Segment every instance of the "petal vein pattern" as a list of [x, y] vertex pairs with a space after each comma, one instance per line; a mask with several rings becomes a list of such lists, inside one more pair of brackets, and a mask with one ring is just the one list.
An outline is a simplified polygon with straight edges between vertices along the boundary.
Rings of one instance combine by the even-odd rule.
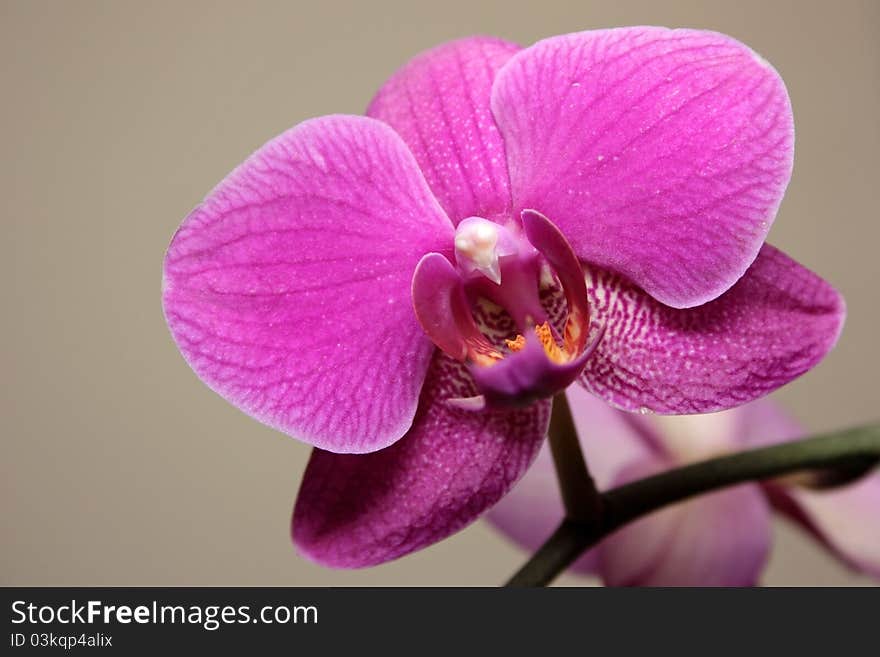
[[737, 281], [755, 258], [775, 216], [792, 169], [794, 133], [791, 109], [785, 86], [774, 70], [744, 45], [728, 37], [710, 32], [656, 28], [625, 28], [572, 34], [546, 39], [515, 55], [499, 73], [493, 87], [492, 108], [505, 141], [515, 210], [532, 207], [551, 217], [583, 261], [623, 274], [661, 302], [679, 308], [698, 306], [717, 297]]
[[405, 433], [411, 423], [433, 349], [415, 319], [410, 297], [411, 277], [419, 258], [428, 251], [450, 252], [454, 228], [434, 198], [406, 145], [388, 126], [366, 117], [332, 116], [307, 121], [266, 144], [218, 186], [184, 221], [166, 254], [163, 305], [173, 335], [189, 364], [212, 388], [257, 419], [313, 445], [337, 452], [367, 452], [387, 446]]
[[368, 115], [386, 122], [394, 128], [408, 144], [422, 169], [431, 188], [454, 224], [469, 216], [497, 217], [510, 214], [510, 194], [504, 146], [489, 106], [491, 88], [496, 73], [520, 47], [491, 37], [471, 37], [447, 43], [420, 54], [394, 74], [379, 91], [367, 111]]

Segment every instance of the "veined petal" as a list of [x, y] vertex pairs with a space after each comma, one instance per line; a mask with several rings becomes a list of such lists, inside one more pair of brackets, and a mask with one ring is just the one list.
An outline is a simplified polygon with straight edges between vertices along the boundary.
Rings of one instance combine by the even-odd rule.
[[[765, 487], [773, 504], [792, 520], [798, 523], [850, 567], [880, 579], [880, 472], [875, 471], [845, 486], [826, 490], [815, 490], [783, 485], [779, 481], [766, 482]], [[748, 447], [758, 447], [800, 439], [803, 435], [803, 428], [790, 416], [770, 401], [761, 401], [743, 408], [741, 413], [745, 419], [742, 430], [743, 440]]]
[[[656, 461], [658, 468], [667, 463], [657, 449], [660, 438], [653, 434], [650, 427], [631, 423], [641, 418], [624, 414], [577, 386], [571, 386], [566, 392], [581, 444], [589, 469], [599, 489], [606, 490], [619, 477], [619, 473], [631, 462]], [[487, 520], [503, 534], [530, 552], [534, 552], [551, 534], [563, 519], [564, 510], [549, 446], [545, 442], [535, 462], [522, 479], [486, 516]], [[597, 549], [589, 551], [572, 566], [573, 570], [585, 574], [596, 574]]]
[[[749, 483], [704, 495], [667, 507], [638, 520], [606, 538], [598, 548], [599, 569], [605, 583], [610, 586], [754, 586], [768, 557], [771, 539], [770, 510], [758, 486]], [[635, 463], [622, 473], [620, 483], [648, 476], [657, 470], [653, 463]]]
[[678, 310], [661, 304], [640, 289], [616, 275], [594, 269], [586, 269], [590, 306], [594, 321], [605, 326], [605, 334], [579, 380], [591, 391], [623, 410], [676, 414], [703, 413], [737, 406], [767, 394], [814, 367], [835, 344], [846, 314], [843, 299], [829, 284], [776, 249], [766, 244], [744, 277], [722, 297], [697, 308]]
[[379, 91], [367, 110], [368, 115], [386, 122], [400, 134], [413, 152], [432, 190], [451, 219], [456, 223], [469, 216], [493, 217], [510, 213], [510, 194], [504, 146], [489, 107], [490, 91], [496, 72], [520, 48], [514, 44], [488, 37], [472, 37], [443, 44], [417, 56], [392, 76]]
[[431, 193], [411, 153], [396, 133], [383, 123], [366, 117], [330, 116], [307, 121], [267, 143], [234, 171], [186, 218], [174, 237], [165, 258], [163, 304], [168, 325], [186, 361], [211, 388], [258, 420], [313, 445], [335, 452], [369, 452], [391, 444], [406, 432], [412, 421], [433, 348], [416, 320], [410, 297], [411, 276], [421, 256], [430, 251], [450, 251], [454, 229]]
[[657, 300], [674, 307], [692, 307], [716, 298], [739, 279], [758, 253], [775, 215], [791, 173], [794, 135], [791, 108], [783, 82], [771, 66], [744, 45], [724, 35], [702, 31], [641, 27], [583, 32], [546, 39], [515, 55], [497, 74], [490, 103], [506, 145], [514, 210], [537, 208], [560, 228], [582, 260], [628, 277]]
[[477, 394], [464, 366], [438, 351], [425, 383], [419, 410], [410, 432], [393, 446], [367, 455], [341, 455], [315, 449], [302, 481], [293, 516], [292, 531], [295, 544], [305, 556], [324, 565], [343, 568], [366, 567], [389, 561], [441, 540], [469, 524], [503, 496], [532, 463], [546, 434], [550, 404], [546, 400], [521, 409], [472, 411], [460, 409], [446, 402], [451, 398], [469, 398]]

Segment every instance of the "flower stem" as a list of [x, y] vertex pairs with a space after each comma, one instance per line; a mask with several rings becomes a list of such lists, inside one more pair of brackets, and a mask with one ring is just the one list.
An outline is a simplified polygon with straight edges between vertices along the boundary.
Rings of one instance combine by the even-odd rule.
[[596, 522], [600, 515], [601, 498], [586, 465], [566, 395], [562, 392], [555, 396], [553, 402], [548, 437], [563, 501], [567, 517], [585, 525]]
[[880, 462], [880, 423], [768, 447], [745, 451], [692, 464], [627, 484], [598, 495], [600, 514], [597, 518], [584, 523], [571, 516], [565, 519], [553, 534], [535, 554], [508, 582], [507, 586], [544, 586], [572, 563], [586, 550], [623, 525], [667, 505], [704, 493], [743, 482], [761, 480], [807, 470], [845, 470], [866, 471]]

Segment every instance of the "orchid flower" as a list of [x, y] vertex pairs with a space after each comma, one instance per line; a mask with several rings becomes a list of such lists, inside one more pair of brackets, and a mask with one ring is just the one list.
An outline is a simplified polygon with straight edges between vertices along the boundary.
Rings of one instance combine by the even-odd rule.
[[783, 83], [772, 67], [743, 44], [717, 33], [644, 27], [585, 32], [549, 38], [525, 49], [494, 38], [466, 38], [417, 55], [380, 89], [364, 117], [336, 115], [308, 120], [268, 142], [221, 182], [183, 222], [166, 253], [163, 300], [167, 323], [186, 361], [211, 388], [256, 419], [315, 447], [294, 508], [293, 539], [303, 554], [327, 566], [358, 567], [383, 563], [440, 540], [475, 520], [510, 489], [536, 457], [544, 440], [552, 396], [575, 382], [618, 409], [666, 414], [701, 413], [733, 407], [765, 395], [815, 366], [836, 342], [844, 317], [843, 301], [830, 285], [764, 241], [791, 175], [794, 136], [790, 103]]
[[[801, 526], [841, 561], [855, 570], [880, 579], [880, 473], [871, 474], [839, 488], [813, 489], [808, 478], [801, 482], [797, 477], [738, 485], [664, 508], [617, 531], [581, 557], [571, 568], [575, 573], [599, 575], [606, 585], [677, 586], [749, 586], [757, 584], [771, 549], [771, 513], [774, 509]], [[633, 415], [616, 410], [573, 386], [567, 393], [583, 450], [589, 456], [591, 473], [600, 489], [608, 489], [667, 469], [726, 453], [794, 440], [804, 436], [801, 427], [768, 398], [731, 410], [706, 415], [671, 417]], [[542, 449], [534, 465], [512, 491], [486, 515], [489, 521], [517, 543], [533, 551], [551, 534], [564, 515], [549, 449]]]

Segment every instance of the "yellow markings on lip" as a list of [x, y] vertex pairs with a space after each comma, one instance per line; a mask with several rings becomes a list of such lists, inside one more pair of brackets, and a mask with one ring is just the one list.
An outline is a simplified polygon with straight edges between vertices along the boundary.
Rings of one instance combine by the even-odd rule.
[[566, 322], [564, 333], [564, 341], [565, 351], [572, 353], [579, 353], [584, 346], [586, 341], [585, 329], [589, 323], [589, 319], [583, 316], [577, 308], [573, 308]]
[[516, 352], [521, 351], [525, 346], [525, 337], [522, 335], [517, 335], [517, 337], [513, 340], [506, 339], [505, 342], [508, 347], [511, 351]]
[[482, 340], [467, 340], [468, 355], [468, 359], [478, 365], [485, 366], [489, 366], [493, 365], [503, 358], [503, 355], [486, 341]]
[[[568, 362], [570, 356], [559, 347], [554, 338], [552, 330], [548, 322], [535, 326], [535, 334], [539, 339], [549, 359], [554, 363], [561, 364]], [[513, 340], [505, 340], [506, 344], [511, 351], [516, 352], [521, 351], [525, 346], [525, 336], [519, 335]]]

